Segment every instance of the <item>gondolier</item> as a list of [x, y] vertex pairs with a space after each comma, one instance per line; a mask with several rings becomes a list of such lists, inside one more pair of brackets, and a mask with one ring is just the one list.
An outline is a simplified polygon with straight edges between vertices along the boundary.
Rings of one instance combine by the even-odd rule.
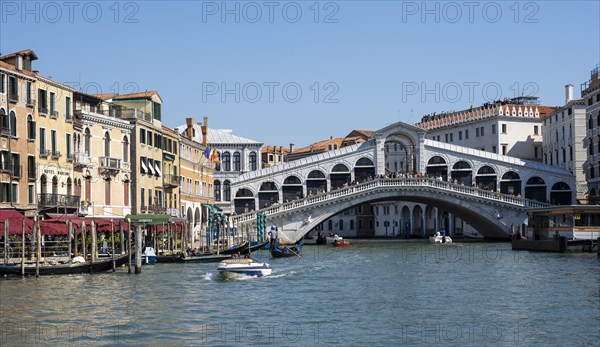
[[270, 238], [270, 249], [272, 249], [275, 245], [276, 242], [278, 238], [278, 232], [276, 228], [272, 226], [271, 229], [268, 234]]

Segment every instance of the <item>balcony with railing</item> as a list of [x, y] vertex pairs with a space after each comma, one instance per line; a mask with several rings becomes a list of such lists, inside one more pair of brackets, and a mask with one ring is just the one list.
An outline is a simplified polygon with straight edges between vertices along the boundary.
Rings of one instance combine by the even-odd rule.
[[114, 158], [108, 157], [99, 157], [99, 169], [103, 171], [119, 171], [121, 168], [121, 159]]
[[47, 106], [41, 106], [39, 109], [39, 110], [40, 115], [44, 115], [43, 116], [48, 114], [48, 110]]
[[61, 152], [57, 151], [53, 151], [51, 154], [51, 158], [54, 159], [59, 159], [61, 156]]
[[13, 166], [10, 162], [6, 163], [1, 163], [0, 161], [0, 172], [10, 174], [12, 177], [17, 178], [21, 177], [21, 167], [18, 165]]
[[44, 208], [59, 207], [63, 207], [78, 208], [80, 201], [80, 196], [61, 194], [41, 193], [43, 194], [38, 194], [38, 208], [42, 209]]
[[74, 154], [72, 153], [67, 153], [66, 158], [67, 162], [73, 162]]
[[89, 165], [90, 165], [91, 161], [89, 155], [85, 152], [75, 152], [73, 156], [73, 161], [75, 166], [78, 167], [85, 167]]
[[589, 94], [600, 88], [600, 67], [596, 67], [591, 71], [589, 80], [581, 84], [581, 97], [585, 97]]
[[57, 119], [59, 114], [58, 111], [51, 111], [50, 114], [50, 118], [53, 119]]
[[176, 175], [168, 174], [163, 176], [163, 186], [167, 188], [171, 188], [178, 187], [180, 182], [180, 176]]
[[0, 136], [11, 136], [11, 129], [8, 127], [1, 127], [0, 130]]
[[120, 109], [115, 109], [111, 110], [111, 114], [114, 114], [116, 117], [124, 119], [131, 119], [136, 118], [142, 120], [149, 121], [147, 122], [152, 122], [152, 115], [148, 113], [142, 111], [138, 109], [122, 108]]
[[27, 97], [26, 100], [26, 107], [32, 108], [35, 107], [35, 99], [32, 97]]

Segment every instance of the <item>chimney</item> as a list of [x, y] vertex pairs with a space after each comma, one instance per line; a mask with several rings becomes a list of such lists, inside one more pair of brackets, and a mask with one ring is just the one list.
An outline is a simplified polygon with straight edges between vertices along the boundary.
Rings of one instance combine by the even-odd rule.
[[290, 152], [294, 152], [295, 149], [295, 145], [292, 143], [291, 142], [289, 146]]
[[208, 136], [207, 138], [208, 128], [208, 117], [204, 117], [203, 120], [203, 124], [201, 128], [202, 132], [202, 142], [203, 146], [207, 146]]
[[566, 104], [573, 100], [573, 85], [571, 84], [569, 84], [565, 86], [565, 104]]
[[186, 136], [188, 139], [193, 140], [193, 131], [194, 119], [192, 118], [186, 118]]
[[23, 56], [19, 54], [18, 56], [17, 54], [17, 62], [16, 66], [17, 70], [23, 70]]

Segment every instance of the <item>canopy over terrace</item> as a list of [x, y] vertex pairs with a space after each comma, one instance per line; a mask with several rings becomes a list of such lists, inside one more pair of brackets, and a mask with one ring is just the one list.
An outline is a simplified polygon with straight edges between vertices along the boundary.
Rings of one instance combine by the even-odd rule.
[[9, 234], [22, 234], [22, 221], [25, 220], [25, 233], [31, 233], [33, 226], [34, 222], [15, 210], [9, 209], [4, 210], [0, 210], [0, 233], [4, 233], [5, 221], [8, 220], [9, 227]]
[[80, 218], [73, 215], [60, 215], [60, 217], [40, 221], [41, 234], [46, 235], [64, 235], [68, 234], [68, 221], [72, 221], [73, 231], [77, 233], [81, 233], [82, 222], [85, 222], [86, 228], [88, 231], [91, 227], [92, 220], [95, 223], [97, 232], [109, 232], [113, 230], [113, 225], [115, 231], [120, 231], [120, 222], [123, 222], [122, 225], [124, 232], [129, 230], [128, 224], [122, 219], [92, 218]]

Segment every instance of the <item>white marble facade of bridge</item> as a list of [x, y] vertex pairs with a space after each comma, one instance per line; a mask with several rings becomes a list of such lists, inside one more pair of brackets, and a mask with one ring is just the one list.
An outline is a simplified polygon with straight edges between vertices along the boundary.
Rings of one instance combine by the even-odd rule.
[[[440, 193], [440, 188], [426, 190], [432, 199], [420, 198], [418, 193], [422, 187], [406, 188], [388, 190], [385, 194], [367, 194], [353, 204], [352, 200], [339, 204], [349, 208], [361, 202], [404, 200], [438, 205], [448, 210], [454, 210], [468, 222], [475, 216], [464, 211], [468, 209], [478, 209], [477, 198], [482, 206], [490, 201], [471, 193], [481, 191], [509, 198], [515, 198], [523, 202], [515, 205], [497, 204], [489, 210], [489, 219], [495, 224], [504, 210], [519, 210], [510, 223], [518, 221], [531, 203], [527, 200], [555, 204], [570, 204], [574, 199], [575, 178], [570, 172], [558, 167], [425, 139], [425, 131], [400, 121], [377, 131], [369, 141], [308, 157], [295, 161], [240, 175], [231, 186], [231, 210], [235, 211], [234, 222], [241, 224], [253, 223], [251, 216], [259, 209], [268, 211], [276, 207], [278, 211], [282, 205], [291, 206], [295, 201], [298, 206], [291, 210], [286, 208], [285, 219], [280, 212], [271, 211], [271, 220], [284, 228], [298, 228], [298, 221], [303, 221], [302, 233], [310, 230], [305, 220], [309, 214], [313, 222], [342, 211], [337, 208], [318, 209], [299, 202], [326, 195], [331, 198], [331, 192], [360, 184], [382, 176], [406, 178], [425, 176], [432, 180], [446, 182], [452, 187], [466, 187], [471, 189], [469, 203], [461, 205], [460, 193], [452, 194], [453, 205], [436, 200], [434, 195]], [[486, 236], [501, 237], [501, 229], [508, 229], [504, 221]], [[331, 201], [335, 207], [335, 199]]]

